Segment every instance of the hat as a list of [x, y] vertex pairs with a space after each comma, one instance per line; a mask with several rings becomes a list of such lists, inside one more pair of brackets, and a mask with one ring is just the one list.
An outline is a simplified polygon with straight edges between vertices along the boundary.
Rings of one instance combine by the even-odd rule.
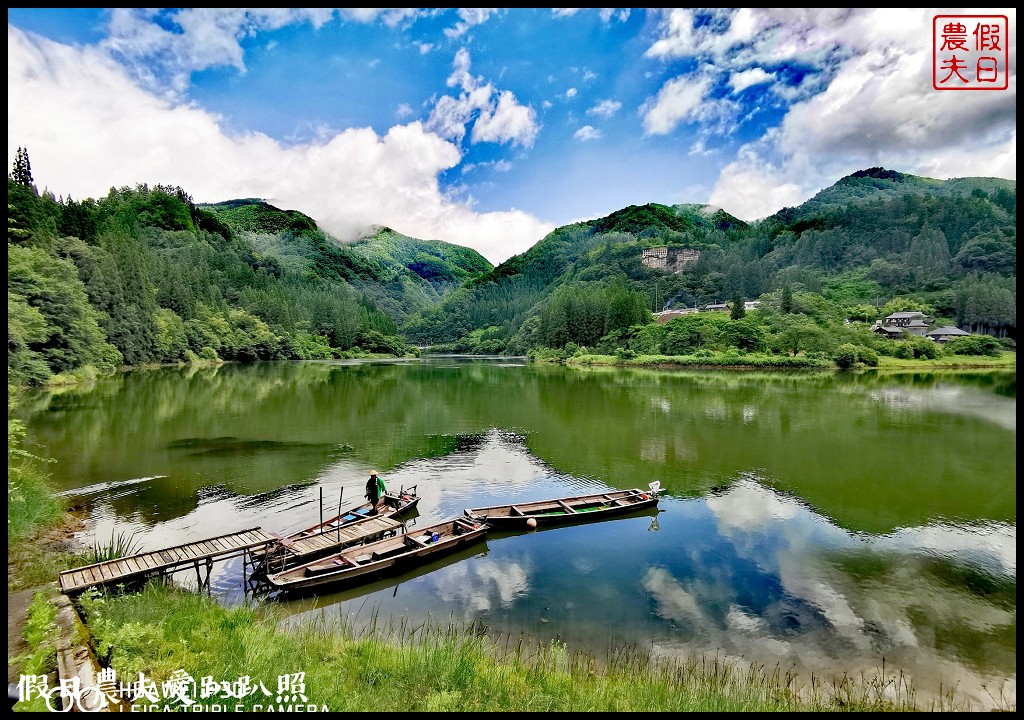
[[376, 470], [371, 470], [370, 472], [370, 476], [377, 476], [378, 474]]

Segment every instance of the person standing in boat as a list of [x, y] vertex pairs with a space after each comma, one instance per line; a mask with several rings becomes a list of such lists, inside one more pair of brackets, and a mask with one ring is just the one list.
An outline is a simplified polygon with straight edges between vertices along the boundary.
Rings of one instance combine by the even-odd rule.
[[366, 498], [371, 502], [372, 506], [369, 512], [370, 516], [378, 514], [377, 507], [380, 499], [386, 491], [384, 481], [378, 477], [378, 471], [372, 470], [366, 484]]

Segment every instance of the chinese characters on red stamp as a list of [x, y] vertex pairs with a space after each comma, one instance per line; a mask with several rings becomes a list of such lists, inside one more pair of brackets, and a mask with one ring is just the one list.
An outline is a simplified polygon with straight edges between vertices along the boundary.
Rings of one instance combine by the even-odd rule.
[[1008, 39], [1009, 25], [1007, 15], [936, 15], [933, 19], [933, 87], [937, 90], [1004, 90], [1008, 88]]

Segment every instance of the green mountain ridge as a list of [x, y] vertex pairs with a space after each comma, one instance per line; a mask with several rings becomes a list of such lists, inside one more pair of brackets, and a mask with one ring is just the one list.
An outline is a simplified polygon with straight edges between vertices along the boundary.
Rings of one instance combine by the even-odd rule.
[[364, 295], [400, 325], [411, 316], [434, 305], [463, 282], [491, 270], [493, 266], [475, 250], [437, 240], [421, 240], [404, 235], [386, 227], [378, 228], [370, 236], [349, 242], [342, 242], [320, 229], [314, 219], [296, 210], [283, 210], [259, 199], [238, 199], [200, 206], [213, 212], [236, 232], [245, 236], [263, 254], [274, 259], [293, 272], [335, 281], [344, 281]]
[[[721, 209], [695, 204], [629, 206], [601, 218], [556, 228], [529, 249], [494, 267], [475, 250], [440, 241], [415, 239], [384, 226], [358, 241], [343, 243], [322, 230], [311, 216], [250, 197], [197, 206], [182, 188], [157, 185], [113, 188], [105, 198], [76, 201], [38, 193], [34, 185], [8, 177], [9, 375], [18, 382], [34, 382], [83, 366], [185, 361], [323, 358], [370, 352], [402, 355], [410, 342], [465, 351], [521, 354], [533, 349], [583, 345], [624, 350], [691, 346], [638, 339], [635, 329], [651, 325], [653, 311], [757, 298], [775, 306], [813, 308], [824, 352], [843, 317], [871, 315], [882, 304], [901, 297], [960, 327], [1013, 338], [1016, 326], [1016, 183], [994, 178], [929, 179], [878, 167], [847, 175], [803, 204], [749, 224]], [[799, 344], [784, 345], [787, 323], [780, 320], [766, 330], [777, 350], [797, 351]], [[765, 347], [764, 339], [748, 338], [734, 346]]]
[[[757, 223], [745, 223], [724, 211], [695, 204], [629, 206], [602, 218], [557, 228], [527, 251], [509, 259], [404, 325], [403, 332], [416, 342], [519, 352], [554, 340], [544, 334], [553, 299], [567, 300], [575, 290], [584, 294], [617, 281], [628, 291], [644, 295], [651, 312], [670, 306], [697, 306], [739, 298], [754, 298], [788, 287], [827, 295], [836, 302], [877, 304], [881, 298], [915, 294], [946, 316], [960, 318], [964, 323], [1015, 327], [1014, 311], [970, 308], [973, 297], [1015, 296], [1016, 248], [1015, 181], [987, 178], [930, 179], [881, 168], [871, 168], [848, 175], [795, 208], [785, 208]], [[644, 262], [644, 251], [659, 247], [666, 256], [684, 257], [662, 269]]]

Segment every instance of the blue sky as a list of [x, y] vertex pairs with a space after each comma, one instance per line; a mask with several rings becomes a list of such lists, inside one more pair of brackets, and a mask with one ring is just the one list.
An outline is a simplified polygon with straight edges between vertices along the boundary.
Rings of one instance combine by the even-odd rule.
[[[647, 202], [713, 204], [749, 221], [801, 202], [849, 172], [876, 165], [932, 177], [978, 175], [1015, 178], [1015, 10], [726, 9], [12, 9], [8, 9], [9, 166], [19, 145], [28, 148], [36, 183], [57, 195], [98, 198], [114, 185], [179, 183], [200, 203], [252, 196], [307, 213], [342, 241], [357, 237], [373, 225], [474, 247], [495, 263], [525, 250], [554, 227]], [[1009, 90], [943, 93], [932, 88], [932, 16], [981, 12], [1009, 17]]]

